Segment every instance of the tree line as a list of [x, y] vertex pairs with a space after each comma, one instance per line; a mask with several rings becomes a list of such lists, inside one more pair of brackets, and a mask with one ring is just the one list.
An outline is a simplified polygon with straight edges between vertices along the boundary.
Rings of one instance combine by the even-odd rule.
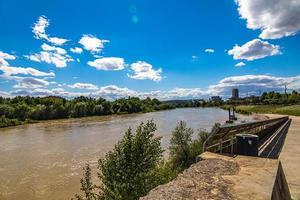
[[234, 99], [229, 99], [226, 103], [226, 104], [230, 104], [249, 105], [286, 105], [299, 104], [300, 102], [300, 93], [296, 91], [292, 91], [291, 93], [281, 93], [273, 91], [269, 92], [265, 92], [260, 96], [252, 96], [244, 98]]
[[[202, 147], [209, 134], [206, 130], [197, 130], [197, 136], [193, 137], [194, 130], [188, 127], [184, 121], [179, 122], [173, 131], [169, 148], [170, 152], [169, 159], [165, 160], [162, 155], [164, 151], [161, 146], [161, 137], [155, 137], [154, 133], [157, 129], [154, 121], [148, 121], [145, 123], [141, 123], [134, 132], [130, 127], [126, 132], [122, 139], [115, 145], [114, 149], [108, 152], [103, 159], [99, 159], [97, 167], [97, 177], [99, 184], [94, 184], [91, 167], [87, 164], [84, 168], [83, 176], [80, 181], [81, 185], [81, 194], [76, 194], [74, 199], [81, 200], [136, 200], [145, 195], [152, 189], [159, 185], [164, 184], [172, 180], [181, 172], [192, 164], [196, 162], [196, 157], [202, 153]], [[220, 126], [220, 124], [214, 124], [212, 131]]]
[[103, 98], [99, 98], [97, 99], [83, 96], [68, 100], [64, 98], [55, 96], [43, 97], [34, 97], [26, 96], [24, 97], [19, 96], [12, 98], [6, 98], [0, 97], [0, 127], [3, 127], [17, 125], [28, 121], [37, 120], [62, 119], [63, 118], [93, 116], [117, 114], [147, 112], [170, 109], [174, 108], [174, 106], [170, 104], [164, 103], [156, 99], [152, 99], [148, 98], [144, 99], [140, 99], [136, 97], [123, 98], [113, 101], [109, 101]]

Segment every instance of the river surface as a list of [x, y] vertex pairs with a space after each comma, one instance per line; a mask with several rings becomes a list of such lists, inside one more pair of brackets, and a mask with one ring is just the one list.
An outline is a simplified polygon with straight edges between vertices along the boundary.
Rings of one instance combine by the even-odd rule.
[[[188, 126], [196, 130], [200, 128], [209, 130], [215, 122], [224, 123], [228, 115], [227, 111], [216, 108], [186, 108], [142, 114], [136, 114], [113, 116], [107, 116], [91, 117], [76, 119], [45, 121], [40, 123], [23, 125], [15, 127], [0, 129], [0, 199], [28, 200], [33, 199], [71, 199], [75, 193], [79, 191], [80, 186], [79, 182], [82, 175], [82, 167], [88, 162], [95, 168], [98, 159], [103, 157], [116, 143], [123, 135], [129, 126], [134, 128], [142, 121], [153, 119], [157, 126], [156, 136], [162, 136], [162, 145], [164, 149], [167, 149], [172, 132], [178, 121], [183, 120], [187, 122]], [[250, 117], [244, 116], [238, 116], [244, 120], [250, 120]]]

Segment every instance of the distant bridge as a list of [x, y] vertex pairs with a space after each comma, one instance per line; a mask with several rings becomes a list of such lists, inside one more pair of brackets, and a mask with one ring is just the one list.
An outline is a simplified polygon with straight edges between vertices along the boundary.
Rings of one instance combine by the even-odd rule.
[[203, 145], [203, 152], [208, 151], [216, 153], [227, 154], [237, 154], [237, 134], [249, 134], [254, 135], [257, 139], [258, 152], [257, 156], [261, 157], [270, 158], [278, 158], [291, 121], [288, 117], [281, 117], [277, 118], [252, 122], [243, 123], [235, 124], [226, 124], [220, 127], [210, 134], [208, 138]]

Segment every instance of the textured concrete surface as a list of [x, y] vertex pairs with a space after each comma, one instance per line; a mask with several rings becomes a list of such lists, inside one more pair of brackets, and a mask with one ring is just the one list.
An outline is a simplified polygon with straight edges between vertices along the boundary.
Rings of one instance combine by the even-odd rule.
[[200, 162], [196, 163], [182, 173], [173, 181], [167, 184], [159, 186], [151, 191], [146, 197], [141, 198], [141, 200], [192, 200], [222, 199], [251, 199], [262, 200], [271, 199], [272, 191], [276, 176], [279, 160], [268, 159], [255, 157], [240, 156], [234, 157], [236, 158], [216, 154], [208, 152], [206, 152], [201, 155], [202, 160]]

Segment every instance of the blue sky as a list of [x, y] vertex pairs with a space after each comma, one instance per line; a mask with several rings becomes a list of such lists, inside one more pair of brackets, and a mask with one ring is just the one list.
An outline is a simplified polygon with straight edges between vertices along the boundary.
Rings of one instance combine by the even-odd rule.
[[0, 0], [0, 95], [5, 96], [28, 95], [36, 96], [55, 95], [70, 97], [81, 95], [97, 97], [114, 98], [130, 96], [138, 96], [142, 98], [148, 96], [163, 99], [196, 98], [206, 98], [214, 94], [228, 97], [232, 88], [239, 88], [242, 94], [258, 94], [258, 91], [283, 91], [283, 86], [287, 83], [289, 90], [300, 90], [300, 45], [300, 37], [298, 33], [300, 29], [300, 1], [282, 0], [249, 1], [245, 0], [219, 0], [159, 1], [109, 0], [63, 1], [53, 0], [41, 1]]

